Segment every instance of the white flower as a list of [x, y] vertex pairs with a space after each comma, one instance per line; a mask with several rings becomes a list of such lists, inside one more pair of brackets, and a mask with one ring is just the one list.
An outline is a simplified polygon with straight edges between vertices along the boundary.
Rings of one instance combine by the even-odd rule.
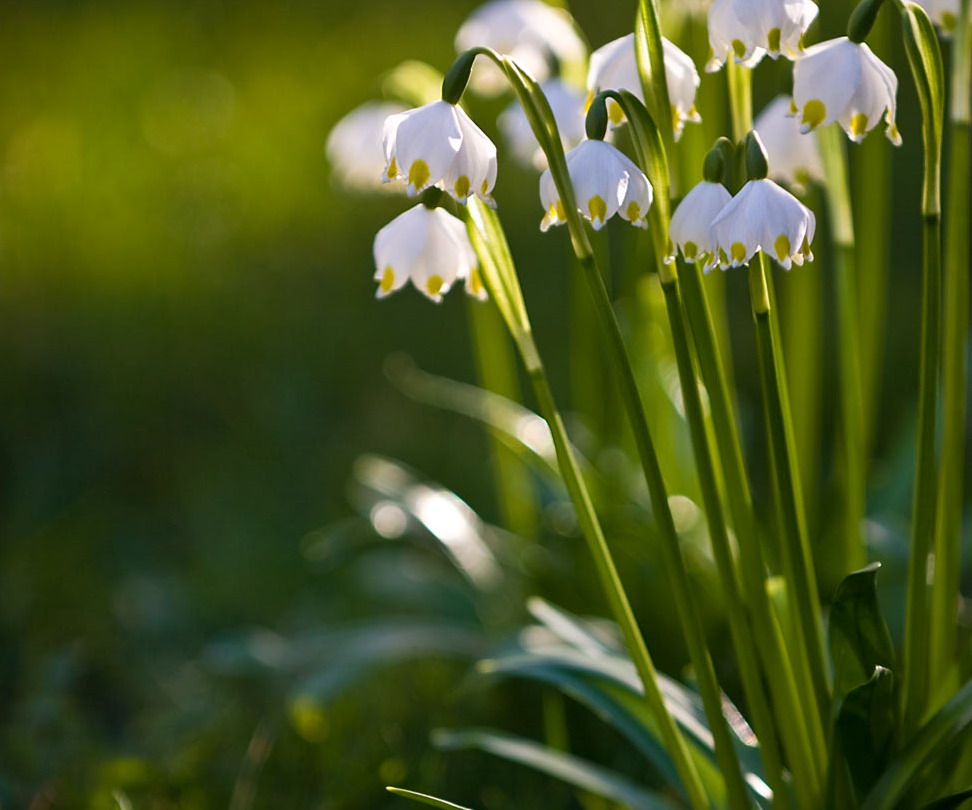
[[[587, 83], [591, 97], [604, 90], [627, 90], [644, 101], [637, 64], [634, 35], [630, 34], [614, 40], [599, 48], [591, 54]], [[662, 38], [667, 88], [672, 109], [673, 121], [676, 138], [680, 136], [685, 122], [700, 122], [701, 118], [695, 105], [695, 96], [701, 80], [691, 58], [668, 40]], [[617, 125], [623, 122], [623, 114], [620, 108], [613, 100], [609, 100], [608, 111], [612, 124]]]
[[876, 126], [883, 115], [887, 124], [886, 135], [896, 145], [900, 145], [901, 139], [895, 122], [897, 79], [893, 71], [876, 56], [866, 44], [852, 42], [846, 36], [813, 45], [794, 66], [792, 114], [801, 116], [801, 131], [805, 133], [836, 120], [854, 142], [860, 143], [868, 131]]
[[403, 111], [405, 106], [389, 102], [367, 102], [348, 113], [332, 129], [326, 142], [326, 154], [336, 179], [347, 188], [369, 191], [383, 188], [380, 179], [385, 160], [382, 141], [384, 122], [389, 116]]
[[[573, 148], [585, 138], [585, 97], [560, 79], [551, 79], [540, 85], [553, 112], [565, 151]], [[541, 169], [547, 168], [546, 157], [537, 142], [527, 118], [518, 102], [514, 101], [499, 117], [498, 124], [506, 139], [510, 143], [514, 156], [523, 163]]]
[[391, 116], [386, 120], [384, 128], [384, 147], [386, 166], [383, 179], [386, 183], [399, 178], [406, 180], [406, 192], [413, 197], [432, 184], [440, 187], [462, 203], [473, 193], [492, 205], [490, 193], [495, 183], [497, 166], [495, 145], [460, 107], [438, 100], [417, 108]]
[[[628, 158], [611, 144], [598, 140], [586, 140], [566, 155], [566, 161], [579, 212], [598, 230], [616, 213], [636, 226], [647, 228], [647, 214], [653, 199], [652, 187], [643, 172]], [[566, 222], [566, 211], [558, 193], [549, 168], [540, 178], [540, 195], [545, 214], [540, 226], [542, 231], [548, 230], [550, 226]]]
[[380, 284], [375, 297], [382, 298], [400, 289], [410, 278], [413, 285], [433, 301], [439, 303], [457, 279], [465, 279], [467, 293], [482, 300], [487, 296], [477, 267], [477, 261], [464, 224], [458, 219], [439, 208], [431, 209], [420, 203], [394, 219], [378, 232], [374, 241], [373, 252], [376, 269], [374, 279]]
[[799, 193], [811, 182], [822, 182], [825, 177], [817, 137], [813, 132], [802, 136], [800, 124], [791, 114], [791, 100], [784, 96], [777, 96], [757, 117], [754, 126], [765, 148], [769, 169], [769, 177], [779, 182], [784, 182]]
[[[568, 13], [539, 0], [492, 0], [478, 7], [460, 27], [455, 39], [455, 47], [459, 53], [477, 46], [485, 46], [511, 57], [535, 79], [542, 81], [550, 76], [551, 57], [561, 64], [582, 63], [586, 57], [587, 49]], [[491, 63], [479, 64], [473, 73], [470, 85], [474, 91], [487, 95], [495, 95], [505, 89], [506, 81], [501, 71]]]
[[945, 32], [950, 34], [956, 30], [961, 11], [960, 6], [960, 0], [913, 0], [927, 12], [930, 18], [942, 28]]
[[715, 251], [710, 232], [712, 223], [733, 198], [721, 183], [702, 181], [693, 188], [684, 198], [672, 216], [670, 227], [670, 236], [673, 243], [680, 249], [685, 260], [689, 262], [701, 261], [708, 264]]
[[802, 39], [806, 31], [818, 14], [818, 6], [810, 0], [715, 0], [709, 11], [708, 20], [709, 39], [712, 55], [706, 66], [708, 73], [719, 70], [731, 54], [736, 62], [747, 67], [753, 67], [767, 54], [776, 59], [781, 53], [789, 58], [796, 58], [803, 50]]
[[800, 264], [813, 258], [810, 247], [815, 231], [815, 218], [813, 213], [791, 194], [770, 179], [750, 180], [715, 218], [711, 225], [710, 238], [715, 254], [711, 264], [718, 263], [723, 269], [747, 264], [759, 249], [775, 259], [786, 269], [790, 269], [792, 263]]

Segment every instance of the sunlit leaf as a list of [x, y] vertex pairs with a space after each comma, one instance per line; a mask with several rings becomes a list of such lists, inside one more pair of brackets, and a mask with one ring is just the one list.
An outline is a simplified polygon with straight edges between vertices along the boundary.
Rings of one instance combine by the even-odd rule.
[[411, 800], [420, 803], [445, 810], [470, 810], [468, 808], [428, 795], [396, 787], [386, 787], [386, 790], [394, 794]]

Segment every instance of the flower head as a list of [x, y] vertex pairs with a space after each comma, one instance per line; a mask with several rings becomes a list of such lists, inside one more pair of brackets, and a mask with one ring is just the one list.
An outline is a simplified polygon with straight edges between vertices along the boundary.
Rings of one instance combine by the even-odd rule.
[[944, 32], [950, 34], [956, 30], [960, 16], [960, 0], [913, 0], [926, 11], [931, 19], [942, 28]]
[[[533, 77], [540, 81], [550, 77], [550, 67], [552, 60], [563, 64], [584, 62], [587, 50], [569, 14], [540, 0], [490, 0], [476, 9], [461, 26], [455, 38], [456, 50], [461, 52], [477, 46], [485, 46], [511, 57]], [[496, 95], [505, 88], [505, 79], [500, 70], [491, 64], [485, 64], [475, 70], [470, 84], [474, 91], [487, 95]]]
[[[592, 96], [603, 90], [628, 90], [644, 102], [636, 56], [634, 35], [630, 34], [614, 40], [599, 48], [591, 54], [587, 83], [589, 92]], [[667, 87], [671, 105], [676, 138], [680, 136], [685, 122], [700, 122], [701, 118], [695, 105], [695, 98], [700, 79], [692, 59], [667, 39], [662, 38]], [[608, 109], [611, 122], [616, 126], [623, 122], [623, 113], [616, 103], [609, 101]]]
[[793, 263], [800, 265], [813, 258], [810, 247], [815, 231], [814, 213], [788, 192], [770, 179], [750, 180], [713, 220], [710, 231], [710, 239], [714, 254], [711, 264], [717, 263], [723, 268], [747, 264], [759, 249], [775, 259], [787, 270]]
[[[564, 149], [569, 151], [584, 139], [584, 96], [560, 79], [549, 79], [542, 84], [541, 88], [548, 100], [555, 119]], [[547, 168], [546, 158], [535, 137], [529, 122], [519, 103], [515, 100], [499, 117], [498, 124], [510, 146], [515, 157], [523, 163], [541, 169]]]
[[464, 224], [458, 219], [439, 208], [431, 209], [420, 203], [397, 217], [380, 230], [375, 237], [373, 251], [376, 268], [374, 278], [379, 284], [376, 297], [382, 298], [400, 289], [410, 278], [414, 287], [438, 304], [456, 280], [465, 279], [467, 293], [482, 300], [487, 296], [477, 268], [477, 261]]
[[672, 216], [670, 227], [670, 236], [673, 243], [680, 249], [685, 260], [689, 262], [701, 261], [706, 264], [710, 263], [715, 250], [710, 231], [712, 223], [731, 200], [731, 196], [722, 184], [703, 180], [686, 195]]
[[491, 204], [490, 193], [495, 183], [497, 166], [495, 145], [460, 107], [440, 100], [391, 116], [385, 121], [383, 138], [386, 166], [383, 179], [386, 183], [400, 178], [405, 180], [407, 193], [413, 197], [431, 185], [438, 186], [462, 203], [473, 193]]
[[793, 105], [790, 112], [800, 116], [801, 132], [809, 132], [817, 127], [837, 121], [853, 141], [860, 143], [868, 131], [874, 128], [883, 116], [887, 124], [886, 135], [896, 145], [900, 145], [901, 138], [895, 122], [897, 79], [893, 71], [874, 54], [866, 44], [852, 42], [846, 36], [813, 45], [794, 66]]
[[824, 181], [824, 172], [818, 142], [815, 134], [801, 135], [800, 124], [791, 114], [791, 100], [784, 96], [777, 96], [757, 117], [754, 126], [765, 148], [769, 167], [769, 177], [779, 182], [784, 182], [798, 192], [811, 182]]
[[705, 69], [710, 73], [719, 70], [731, 54], [736, 62], [747, 67], [754, 67], [767, 53], [775, 60], [781, 53], [789, 58], [796, 58], [803, 50], [802, 39], [806, 31], [818, 14], [818, 6], [810, 0], [716, 0], [709, 9], [708, 28], [712, 56]]
[[399, 113], [405, 109], [403, 105], [390, 102], [367, 102], [348, 113], [332, 129], [326, 142], [326, 153], [334, 175], [343, 186], [352, 189], [369, 191], [381, 188], [380, 177], [385, 161], [382, 140], [384, 122], [391, 115]]
[[[579, 212], [598, 230], [616, 213], [638, 227], [647, 228], [647, 214], [653, 199], [652, 187], [643, 172], [628, 158], [611, 144], [598, 140], [586, 140], [566, 155], [566, 161]], [[541, 223], [541, 231], [547, 231], [551, 225], [566, 223], [566, 211], [557, 191], [551, 172], [548, 168], [540, 178], [540, 198], [546, 213]]]

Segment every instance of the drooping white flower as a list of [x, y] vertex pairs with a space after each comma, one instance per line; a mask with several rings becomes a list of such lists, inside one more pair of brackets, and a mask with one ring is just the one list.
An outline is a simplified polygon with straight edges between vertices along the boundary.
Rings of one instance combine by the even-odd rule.
[[779, 182], [784, 182], [799, 193], [811, 182], [822, 182], [825, 177], [816, 133], [801, 134], [801, 125], [793, 116], [791, 110], [791, 99], [785, 96], [777, 96], [757, 117], [754, 126], [765, 148], [769, 167], [769, 177]]
[[[635, 164], [614, 146], [601, 140], [586, 140], [566, 155], [566, 162], [579, 212], [590, 221], [595, 230], [599, 230], [616, 213], [638, 227], [647, 228], [647, 214], [653, 199], [653, 190], [646, 176]], [[540, 196], [545, 213], [540, 228], [546, 232], [551, 226], [566, 222], [566, 211], [558, 193], [551, 173], [548, 168], [540, 178]]]
[[438, 100], [423, 106], [390, 116], [384, 126], [384, 149], [386, 161], [384, 182], [404, 178], [408, 195], [413, 197], [431, 185], [436, 185], [462, 203], [473, 193], [492, 204], [490, 193], [495, 183], [497, 166], [495, 145], [460, 107]]
[[[627, 90], [644, 101], [637, 64], [634, 34], [630, 34], [609, 42], [596, 50], [591, 55], [587, 83], [589, 92], [592, 97], [602, 90]], [[695, 96], [700, 83], [700, 78], [692, 59], [667, 39], [662, 38], [667, 88], [672, 109], [673, 121], [676, 138], [680, 137], [685, 122], [700, 122], [701, 118], [695, 105]], [[608, 111], [611, 123], [616, 126], [623, 122], [624, 117], [620, 108], [613, 100], [609, 100]]]
[[896, 108], [897, 79], [893, 71], [874, 54], [866, 44], [853, 42], [845, 36], [811, 46], [794, 66], [792, 114], [800, 116], [801, 131], [805, 133], [836, 120], [854, 142], [860, 143], [868, 131], [874, 128], [883, 116], [887, 124], [886, 135], [896, 145], [900, 145], [901, 138], [895, 122]]
[[710, 228], [710, 240], [715, 254], [710, 264], [719, 264], [723, 269], [748, 263], [759, 249], [777, 261], [787, 270], [793, 263], [800, 265], [813, 258], [810, 246], [815, 232], [815, 217], [812, 211], [784, 189], [769, 179], [750, 180], [715, 218]]
[[[568, 13], [539, 0], [490, 0], [477, 8], [460, 27], [455, 39], [455, 48], [460, 52], [479, 46], [485, 46], [511, 57], [535, 79], [541, 82], [550, 76], [551, 57], [559, 64], [582, 63], [586, 57], [587, 49]], [[471, 78], [470, 85], [474, 91], [486, 95], [495, 95], [506, 88], [506, 81], [501, 71], [491, 63], [480, 60], [484, 64], [478, 65]]]
[[383, 188], [380, 178], [385, 161], [382, 139], [384, 123], [388, 116], [402, 112], [406, 107], [397, 103], [372, 101], [361, 105], [346, 115], [332, 128], [326, 143], [326, 154], [334, 176], [344, 187], [355, 190], [372, 191]]
[[774, 60], [781, 54], [792, 59], [800, 55], [803, 49], [802, 38], [820, 10], [812, 0], [715, 0], [709, 11], [708, 20], [709, 39], [712, 55], [706, 66], [708, 72], [718, 71], [731, 55], [737, 63], [753, 68], [768, 53]]
[[372, 247], [376, 269], [374, 278], [379, 284], [375, 297], [382, 298], [400, 289], [410, 279], [416, 288], [436, 303], [441, 302], [443, 296], [457, 280], [465, 280], [467, 293], [482, 300], [487, 296], [477, 268], [477, 261], [464, 224], [458, 219], [439, 208], [431, 209], [420, 203], [394, 219], [377, 233]]
[[703, 180], [688, 192], [672, 216], [670, 227], [670, 236], [672, 241], [681, 251], [684, 258], [687, 262], [701, 261], [706, 264], [710, 263], [715, 250], [711, 237], [711, 224], [733, 198], [722, 184]]
[[927, 12], [932, 21], [939, 25], [945, 33], [950, 34], [956, 29], [961, 14], [960, 0], [913, 0]]
[[[585, 96], [560, 79], [551, 79], [541, 84], [541, 88], [548, 100], [558, 128], [565, 151], [572, 149], [585, 138]], [[521, 162], [541, 170], [547, 167], [546, 158], [535, 137], [529, 122], [518, 101], [514, 101], [499, 115], [498, 126], [511, 147], [513, 155]]]

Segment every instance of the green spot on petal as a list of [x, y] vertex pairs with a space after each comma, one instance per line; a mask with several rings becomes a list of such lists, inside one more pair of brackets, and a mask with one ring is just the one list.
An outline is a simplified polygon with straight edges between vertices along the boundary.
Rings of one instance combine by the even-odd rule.
[[460, 198], [465, 198], [469, 196], [471, 184], [470, 179], [464, 175], [458, 178], [454, 185], [455, 195]]
[[769, 31], [767, 36], [768, 38], [769, 51], [772, 53], [776, 53], [780, 51], [781, 37], [781, 32], [780, 28], [774, 28]]
[[732, 42], [732, 47], [735, 55], [737, 59], [744, 59], [746, 52], [746, 46], [742, 41], [738, 39], [734, 39]]
[[780, 262], [784, 262], [791, 256], [791, 244], [787, 235], [781, 234], [776, 240], [774, 245], [777, 256]]
[[430, 179], [430, 170], [427, 164], [424, 160], [415, 160], [412, 164], [409, 170], [408, 183], [417, 189], [423, 189]]
[[731, 257], [734, 262], [744, 262], [746, 257], [746, 247], [740, 242], [735, 242], [730, 246]]
[[588, 201], [588, 208], [592, 221], [600, 220], [601, 222], [605, 221], [607, 214], [607, 207], [605, 201], [599, 195], [595, 195]]
[[395, 276], [391, 266], [386, 266], [383, 271], [379, 286], [380, 291], [383, 293], [387, 293], [391, 291], [395, 281]]
[[693, 260], [697, 258], [698, 254], [698, 246], [693, 241], [686, 241], [682, 248], [683, 256], [688, 260]]
[[826, 118], [826, 107], [822, 101], [814, 99], [807, 102], [803, 110], [802, 123], [809, 126], [811, 130], [820, 125]]
[[639, 204], [633, 200], [629, 204], [626, 210], [626, 217], [631, 222], [637, 222], [641, 217], [641, 212]]
[[868, 118], [864, 113], [858, 113], [852, 117], [850, 124], [850, 130], [853, 137], [858, 138], [862, 137], [867, 132]]
[[435, 296], [439, 294], [443, 286], [443, 280], [441, 276], [437, 275], [431, 275], [426, 282], [426, 289], [431, 296]]

